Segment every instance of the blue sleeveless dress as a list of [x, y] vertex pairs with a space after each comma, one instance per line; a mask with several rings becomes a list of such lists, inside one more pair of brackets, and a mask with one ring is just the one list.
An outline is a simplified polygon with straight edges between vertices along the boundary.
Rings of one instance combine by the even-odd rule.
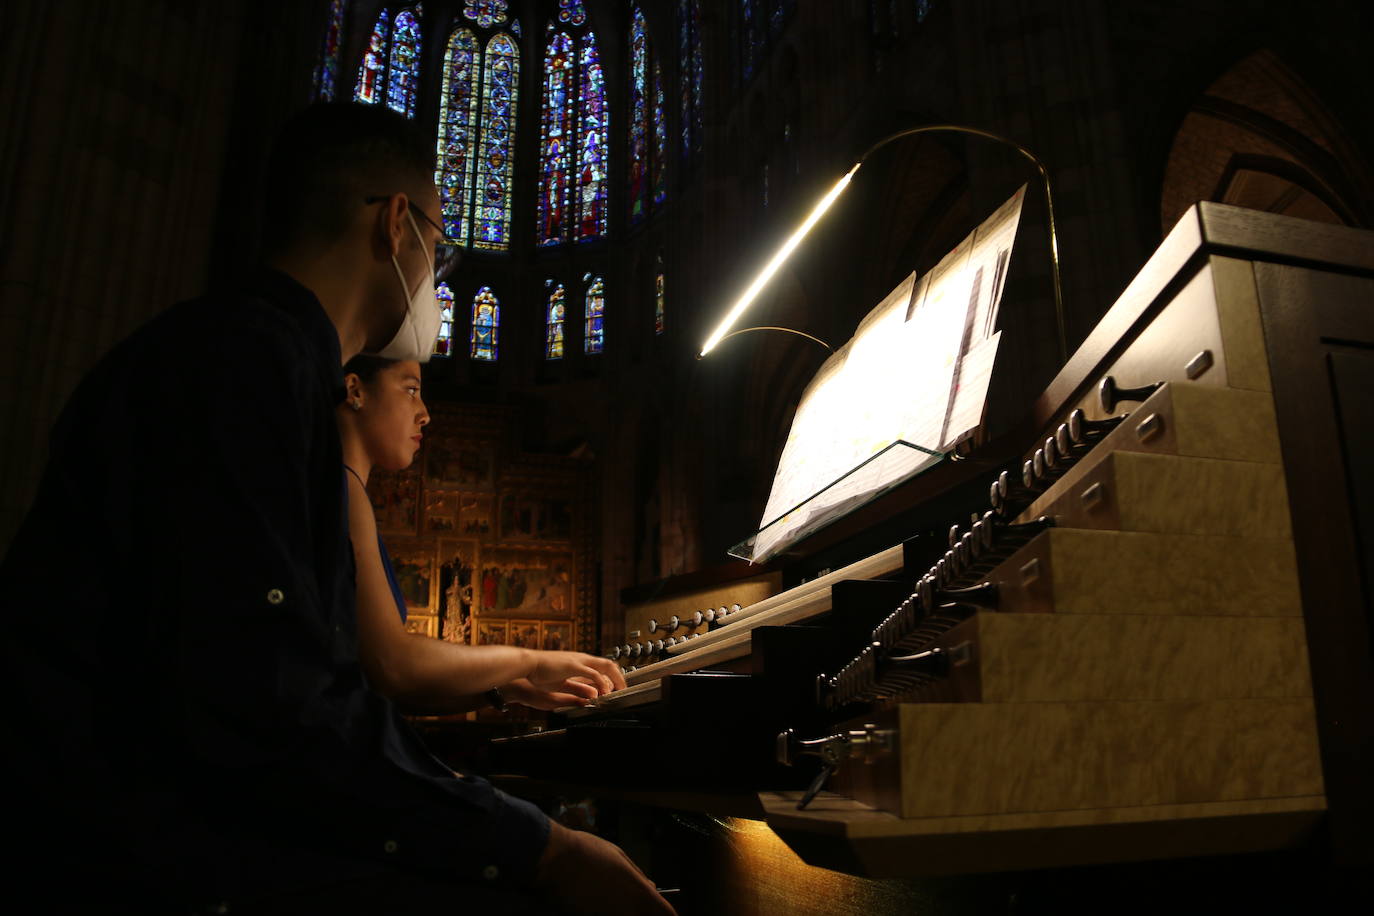
[[391, 560], [380, 535], [378, 535], [378, 548], [384, 570], [402, 622], [407, 621], [407, 611], [405, 599], [398, 582]]

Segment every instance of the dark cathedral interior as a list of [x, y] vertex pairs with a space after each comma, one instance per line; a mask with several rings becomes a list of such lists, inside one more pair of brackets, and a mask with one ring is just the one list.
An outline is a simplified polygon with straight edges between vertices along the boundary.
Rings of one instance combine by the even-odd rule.
[[[1371, 891], [1374, 745], [1374, 479], [1369, 473], [1374, 297], [1374, 7], [1360, 0], [428, 0], [14, 1], [0, 31], [0, 281], [6, 377], [0, 402], [0, 551], [17, 538], [43, 481], [53, 426], [78, 384], [113, 346], [172, 305], [233, 281], [258, 260], [273, 210], [261, 177], [274, 133], [312, 101], [359, 101], [397, 110], [432, 136], [446, 247], [434, 263], [444, 323], [421, 376], [429, 420], [414, 464], [366, 483], [413, 634], [454, 644], [584, 652], [612, 658], [629, 682], [588, 716], [519, 707], [410, 718], [435, 755], [622, 847], [680, 913], [1336, 912], [1343, 895]], [[914, 445], [932, 460], [765, 555], [751, 537], [772, 518], [771, 490], [818, 372], [906, 282], [926, 290], [1009, 197], [1021, 206], [992, 307], [999, 336], [982, 411], [961, 435]], [[862, 158], [847, 190], [763, 286], [737, 331], [703, 356], [703, 342], [821, 197]], [[58, 644], [85, 621], [60, 578], [22, 612]], [[86, 576], [103, 528], [79, 512], [64, 521], [69, 576]], [[181, 573], [153, 560], [150, 588]], [[216, 522], [185, 504], [188, 531]]]

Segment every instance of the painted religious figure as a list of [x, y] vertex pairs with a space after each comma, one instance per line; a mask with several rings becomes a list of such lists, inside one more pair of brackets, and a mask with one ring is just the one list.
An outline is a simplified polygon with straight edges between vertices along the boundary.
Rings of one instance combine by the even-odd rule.
[[396, 578], [408, 608], [427, 612], [431, 607], [431, 588], [433, 561], [432, 549], [402, 542], [388, 542], [388, 550]]
[[413, 535], [417, 533], [419, 512], [420, 478], [417, 467], [413, 464], [410, 469], [400, 472], [374, 471], [369, 480], [368, 493], [372, 503], [379, 531], [384, 534], [400, 534]]
[[506, 539], [526, 539], [568, 541], [572, 536], [572, 512], [569, 500], [548, 497], [514, 494], [503, 496], [501, 504], [501, 538]]
[[456, 533], [460, 524], [458, 518], [461, 494], [457, 491], [427, 488], [425, 495], [424, 531], [428, 532], [441, 533]]
[[542, 644], [540, 648], [557, 651], [573, 649], [572, 626], [571, 621], [543, 621], [541, 632]]
[[425, 439], [425, 482], [431, 486], [490, 489], [493, 479], [494, 442], [465, 442], [457, 436], [446, 436], [441, 434]]
[[555, 618], [571, 617], [572, 599], [572, 560], [569, 554], [510, 548], [494, 548], [484, 551], [478, 585], [479, 605], [483, 613], [507, 616], [535, 616]]
[[458, 495], [457, 531], [464, 536], [477, 538], [483, 541], [490, 540], [495, 534], [495, 521], [493, 508], [494, 497], [489, 494], [469, 493], [465, 492]]
[[437, 618], [432, 615], [426, 615], [414, 614], [407, 617], [405, 628], [407, 632], [434, 638], [437, 634]]
[[506, 645], [508, 637], [509, 622], [505, 620], [483, 620], [478, 621], [477, 630], [477, 645]]
[[533, 649], [540, 649], [540, 620], [510, 620], [509, 644], [517, 647]]

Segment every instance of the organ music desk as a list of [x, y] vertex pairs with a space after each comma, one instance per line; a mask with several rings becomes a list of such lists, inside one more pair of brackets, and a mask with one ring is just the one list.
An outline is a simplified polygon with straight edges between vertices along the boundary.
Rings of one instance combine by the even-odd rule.
[[[587, 780], [650, 796], [680, 773], [705, 775], [694, 798], [677, 803], [763, 818], [806, 862], [873, 877], [979, 872], [1272, 850], [1317, 840], [1336, 863], [1374, 863], [1370, 774], [1374, 772], [1374, 665], [1369, 594], [1374, 565], [1374, 234], [1200, 202], [1187, 213], [1010, 435], [977, 444], [962, 461], [944, 463], [885, 497], [882, 505], [831, 527], [832, 541], [900, 512], [910, 531], [948, 531], [935, 551], [928, 536], [902, 539], [812, 581], [762, 597], [642, 623], [640, 639], [609, 650], [629, 669], [628, 686], [591, 710], [569, 711], [550, 733], [503, 742], [495, 758], [515, 771], [568, 778], [568, 756], [547, 767], [545, 749], [587, 747], [633, 767]], [[823, 791], [798, 808], [821, 765]]]

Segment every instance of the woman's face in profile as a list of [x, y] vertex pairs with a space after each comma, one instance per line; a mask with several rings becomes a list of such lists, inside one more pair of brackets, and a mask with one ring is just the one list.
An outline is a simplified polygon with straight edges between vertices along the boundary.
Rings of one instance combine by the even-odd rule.
[[402, 470], [411, 464], [420, 447], [423, 427], [429, 422], [429, 415], [421, 397], [420, 365], [414, 361], [402, 361], [378, 371], [372, 382], [362, 385], [363, 406], [353, 417], [364, 447], [375, 467], [391, 470]]

